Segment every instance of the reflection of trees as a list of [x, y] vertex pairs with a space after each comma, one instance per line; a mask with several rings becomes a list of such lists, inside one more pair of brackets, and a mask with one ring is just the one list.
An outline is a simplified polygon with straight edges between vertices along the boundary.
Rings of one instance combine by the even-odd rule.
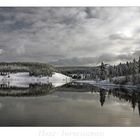
[[137, 105], [139, 113], [140, 116], [140, 90], [138, 89], [127, 89], [123, 88], [111, 89], [107, 90], [98, 88], [98, 92], [100, 93], [100, 100], [101, 106], [103, 106], [105, 102], [106, 95], [108, 92], [108, 96], [112, 95], [113, 96], [117, 98], [119, 98], [119, 100], [123, 100], [130, 103], [134, 111]]
[[[137, 105], [140, 115], [140, 90], [129, 89], [129, 90], [124, 88], [108, 89], [109, 90], [104, 89], [94, 86], [87, 84], [74, 83], [70, 83], [68, 84], [58, 88], [58, 91], [62, 91], [79, 92], [90, 92], [94, 94], [96, 92], [98, 92], [100, 96], [99, 101], [100, 99], [101, 106], [103, 106], [105, 102], [106, 96], [106, 95], [111, 96], [113, 96], [120, 99], [130, 103], [134, 111]], [[21, 88], [15, 87], [9, 88], [11, 87], [1, 86], [0, 89], [0, 96], [11, 96], [15, 97], [28, 96], [41, 96], [50, 94], [55, 91], [56, 88], [53, 87], [51, 83], [49, 84], [30, 84], [28, 88]]]
[[69, 83], [64, 85], [58, 88], [60, 89], [57, 90], [62, 91], [66, 91], [69, 92], [67, 91], [74, 92], [87, 92], [91, 91], [91, 85], [87, 84], [80, 83], [76, 83], [72, 82], [74, 83]]
[[100, 101], [102, 107], [105, 102], [106, 92], [104, 89], [100, 89], [99, 93], [100, 91]]
[[111, 93], [111, 89], [109, 89], [108, 92], [108, 98], [110, 98]]
[[138, 101], [138, 106], [139, 116], [140, 114], [140, 101]]
[[131, 102], [133, 110], [135, 110], [136, 102], [137, 102], [137, 98], [135, 92], [134, 93], [133, 91], [132, 96]]
[[138, 106], [139, 116], [140, 114], [140, 93], [139, 93], [137, 98], [138, 102]]
[[65, 85], [59, 88], [59, 90], [74, 92], [76, 91], [77, 92], [88, 92], [90, 91], [92, 93], [98, 92], [100, 96], [100, 97], [99, 101], [100, 99], [101, 106], [103, 106], [105, 102], [106, 96], [107, 94], [109, 98], [111, 96], [118, 98], [120, 99], [118, 100], [123, 100], [130, 103], [133, 109], [134, 110], [138, 103], [138, 107], [139, 113], [140, 115], [140, 90], [138, 89], [127, 89], [122, 87], [114, 89], [107, 89], [99, 88], [99, 87], [87, 84], [75, 83], [71, 83], [66, 85]]
[[14, 96], [12, 97], [16, 96], [14, 97], [27, 96], [41, 96], [51, 94], [55, 89], [52, 85], [51, 83], [47, 84], [31, 84], [30, 83], [29, 88], [21, 88], [15, 87], [9, 88], [11, 87], [5, 88], [6, 87], [0, 88], [0, 96]]
[[107, 95], [109, 96], [107, 97], [114, 96], [116, 98], [120, 99], [118, 100], [123, 100], [130, 103], [134, 111], [136, 107], [138, 104], [138, 109], [140, 114], [140, 90], [138, 89], [127, 89], [122, 87], [114, 89], [106, 89], [100, 88], [96, 86], [85, 84], [73, 83], [72, 83], [62, 86], [63, 90], [64, 90], [68, 91], [69, 88], [69, 91], [83, 91], [83, 92], [88, 91], [86, 92], [90, 91], [92, 93], [99, 92], [100, 97], [99, 101], [100, 99], [101, 106], [103, 106], [105, 102], [106, 96]]
[[123, 99], [125, 101], [131, 103], [131, 105], [134, 111], [136, 106], [138, 103], [138, 110], [140, 115], [140, 91], [136, 89], [129, 89], [119, 88], [121, 89], [117, 88], [119, 89], [114, 89], [110, 90], [112, 95], [115, 97], [119, 98], [121, 101]]
[[100, 99], [101, 106], [103, 106], [105, 102], [106, 96], [107, 94], [109, 98], [111, 96], [112, 96], [119, 99], [119, 100], [123, 100], [130, 103], [133, 109], [134, 110], [138, 103], [138, 108], [140, 112], [140, 90], [138, 89], [127, 89], [122, 87], [114, 89], [107, 89], [99, 88], [99, 87], [87, 84], [79, 83], [70, 83], [68, 84], [67, 84], [59, 88], [59, 91], [63, 91], [78, 92], [89, 92], [89, 91], [94, 94], [96, 92], [98, 92], [100, 96], [100, 97], [99, 101]]

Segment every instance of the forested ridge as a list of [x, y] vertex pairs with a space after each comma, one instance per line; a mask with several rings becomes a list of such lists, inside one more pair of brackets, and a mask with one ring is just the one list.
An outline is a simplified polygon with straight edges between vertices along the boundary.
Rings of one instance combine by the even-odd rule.
[[52, 65], [44, 63], [32, 62], [0, 62], [0, 73], [2, 74], [6, 72], [14, 73], [19, 72], [29, 72], [31, 76], [32, 75], [38, 76], [40, 75], [47, 76], [51, 76], [53, 71], [54, 73], [56, 70]]
[[63, 73], [75, 79], [90, 80], [100, 81], [107, 80], [116, 84], [140, 84], [140, 57], [137, 59], [133, 59], [132, 61], [128, 61], [124, 63], [115, 64], [115, 65], [106, 64], [105, 62], [101, 62], [101, 64], [97, 66], [84, 67], [80, 66], [82, 67], [77, 66], [73, 67], [58, 67], [59, 70]]

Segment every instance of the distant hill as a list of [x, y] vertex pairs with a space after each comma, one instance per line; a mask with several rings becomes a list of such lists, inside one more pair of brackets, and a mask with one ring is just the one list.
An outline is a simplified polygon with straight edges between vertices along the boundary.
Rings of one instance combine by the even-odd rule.
[[1, 74], [5, 72], [29, 72], [31, 76], [32, 75], [39, 76], [39, 75], [48, 76], [46, 75], [51, 76], [52, 74], [52, 72], [56, 72], [57, 70], [51, 65], [45, 63], [31, 62], [0, 62], [0, 74]]
[[73, 73], [71, 74], [76, 73], [90, 73], [99, 68], [97, 67], [99, 66], [94, 67], [84, 66], [56, 66], [57, 69], [61, 72], [65, 74], [69, 74]]

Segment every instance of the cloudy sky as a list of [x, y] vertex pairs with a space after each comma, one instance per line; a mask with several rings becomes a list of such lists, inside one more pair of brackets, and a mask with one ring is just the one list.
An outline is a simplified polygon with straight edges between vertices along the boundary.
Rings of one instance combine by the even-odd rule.
[[47, 7], [41, 8], [39, 7], [33, 8], [27, 7], [29, 8], [0, 8], [0, 61], [30, 61], [45, 62], [50, 63], [56, 65], [96, 65], [103, 61], [111, 64], [121, 62], [129, 61], [134, 58], [138, 58], [140, 54], [140, 7], [121, 7], [123, 8], [116, 7], [110, 8], [112, 7], [87, 7], [61, 8], [57, 8]]

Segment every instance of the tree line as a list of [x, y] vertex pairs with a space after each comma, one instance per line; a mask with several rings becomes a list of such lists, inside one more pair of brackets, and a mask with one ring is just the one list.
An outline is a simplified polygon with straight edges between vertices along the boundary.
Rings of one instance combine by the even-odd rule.
[[[105, 64], [104, 65], [103, 61], [99, 67], [99, 71], [98, 76], [100, 80], [104, 80], [108, 79], [113, 80], [112, 78], [116, 77], [116, 81], [114, 79], [114, 82], [124, 82], [125, 83], [130, 82], [134, 84], [139, 84], [140, 82], [140, 56], [138, 60], [134, 59], [133, 60], [133, 61], [128, 62], [128, 61], [125, 63], [121, 63], [117, 65], [111, 66], [109, 64], [109, 66]], [[118, 78], [118, 79], [117, 81], [117, 77], [122, 77], [122, 80]]]
[[51, 73], [57, 70], [52, 66], [48, 64], [44, 63], [32, 62], [8, 62], [10, 63], [6, 62], [1, 62], [0, 65], [0, 73], [1, 75], [5, 73], [9, 73], [24, 72], [29, 72], [31, 76], [32, 75], [37, 76], [41, 75], [46, 76], [50, 76], [53, 74]]

